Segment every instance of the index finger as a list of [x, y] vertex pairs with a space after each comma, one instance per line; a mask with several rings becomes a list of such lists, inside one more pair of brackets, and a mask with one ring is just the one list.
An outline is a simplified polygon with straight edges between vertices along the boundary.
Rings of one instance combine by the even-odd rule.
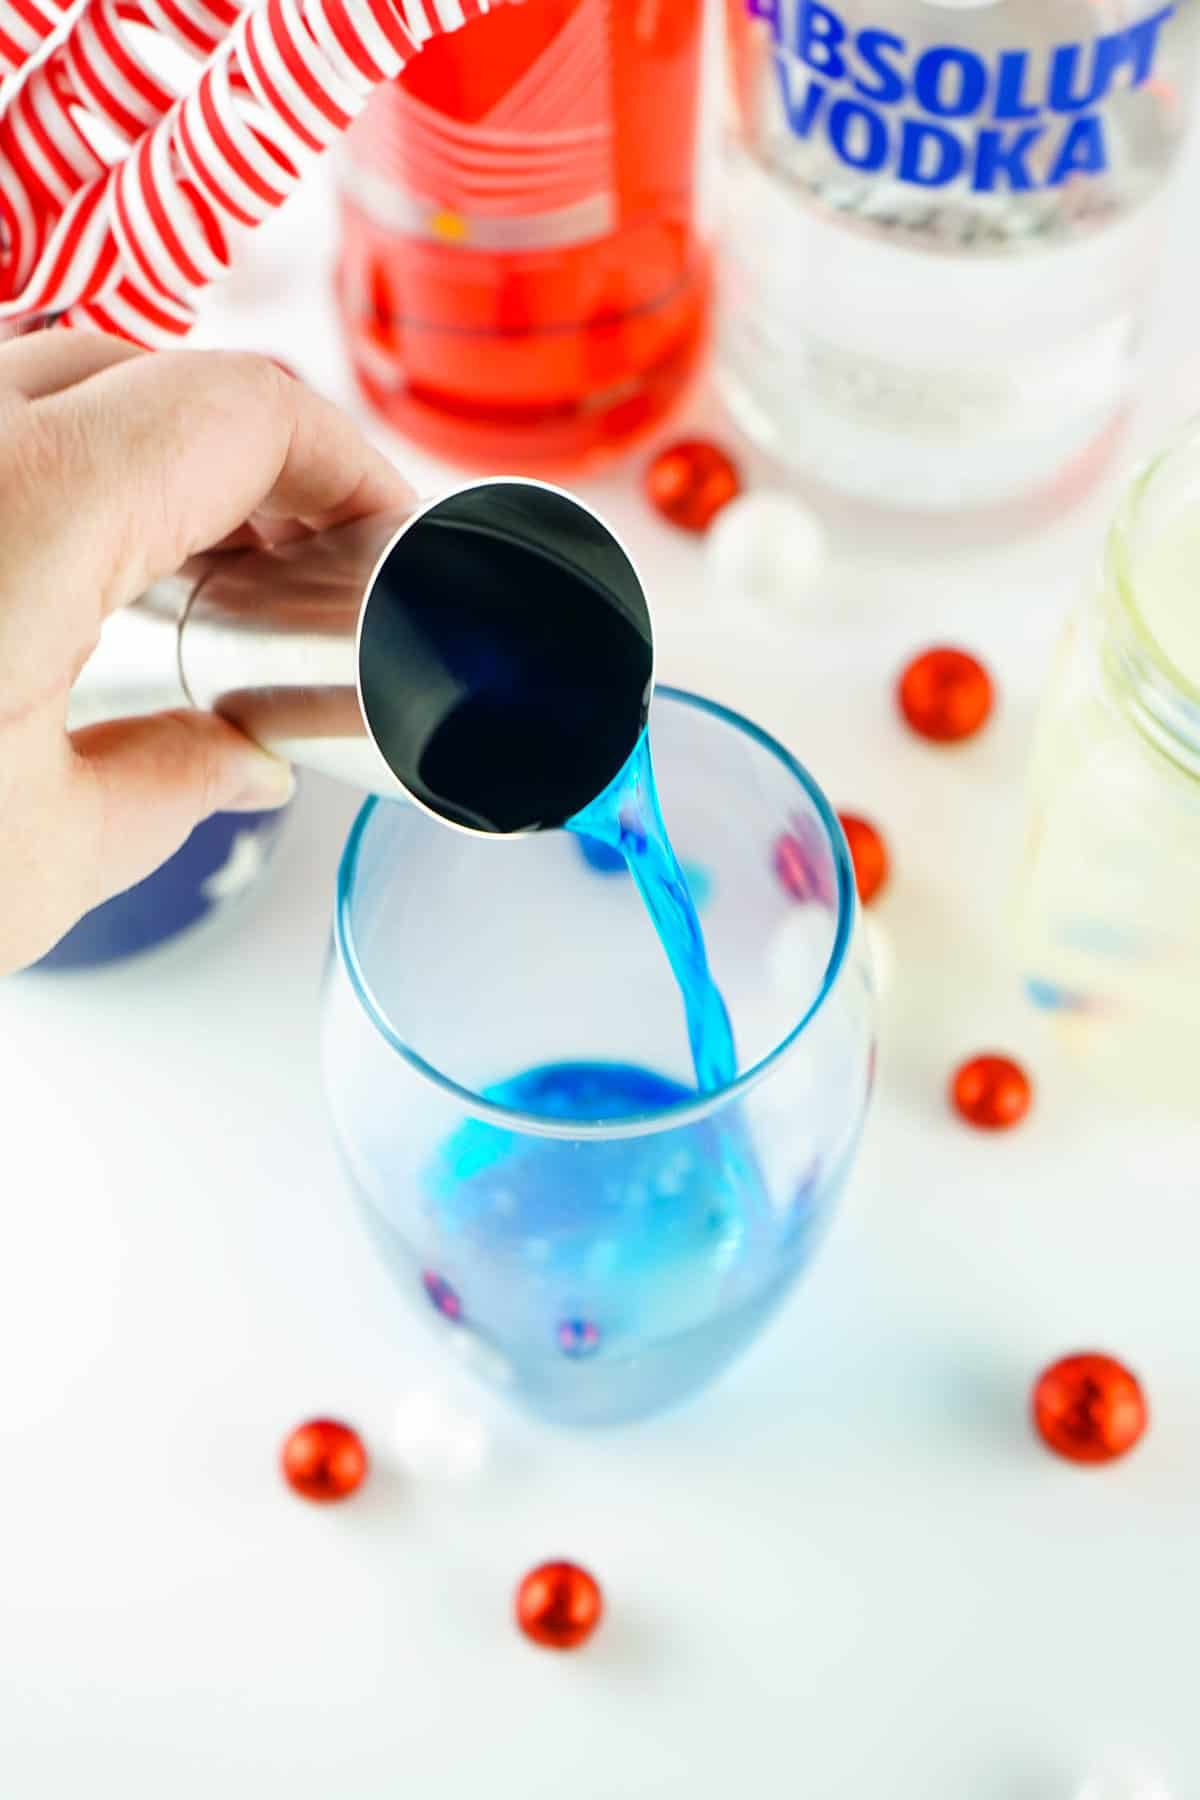
[[56, 566], [60, 582], [69, 563], [75, 586], [99, 595], [103, 612], [130, 599], [195, 553], [219, 543], [256, 512], [301, 519], [317, 528], [413, 503], [413, 491], [345, 413], [262, 357], [228, 352], [180, 352], [139, 357], [96, 375], [75, 387], [33, 404], [28, 415], [47, 475], [40, 494], [70, 526], [57, 547]]

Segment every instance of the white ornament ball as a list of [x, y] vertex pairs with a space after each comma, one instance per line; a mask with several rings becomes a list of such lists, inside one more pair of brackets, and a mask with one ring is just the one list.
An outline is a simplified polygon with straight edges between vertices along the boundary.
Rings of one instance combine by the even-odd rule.
[[412, 1389], [403, 1396], [396, 1412], [392, 1443], [408, 1472], [429, 1479], [452, 1480], [468, 1478], [481, 1470], [488, 1453], [488, 1433], [481, 1419], [458, 1405], [447, 1394], [431, 1386]]
[[1171, 1800], [1170, 1792], [1160, 1772], [1142, 1758], [1135, 1756], [1119, 1755], [1105, 1760], [1090, 1773], [1076, 1794], [1075, 1800]]
[[877, 919], [864, 914], [862, 924], [870, 956], [875, 994], [882, 999], [891, 989], [895, 967], [895, 955], [891, 938]]
[[766, 955], [768, 975], [774, 987], [788, 1005], [800, 1012], [805, 1011], [819, 991], [828, 962], [831, 940], [831, 914], [817, 905], [797, 905], [775, 930], [767, 946]]
[[817, 516], [798, 500], [781, 491], [761, 490], [742, 495], [719, 511], [707, 535], [707, 568], [710, 597], [724, 612], [753, 611], [782, 623], [806, 607], [829, 564], [826, 532]]

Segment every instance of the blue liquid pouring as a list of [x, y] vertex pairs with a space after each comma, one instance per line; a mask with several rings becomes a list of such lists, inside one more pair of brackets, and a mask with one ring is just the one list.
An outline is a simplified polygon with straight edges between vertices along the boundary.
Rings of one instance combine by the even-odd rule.
[[590, 861], [600, 870], [607, 866], [597, 851], [622, 856], [634, 880], [680, 987], [697, 1084], [702, 1091], [713, 1091], [728, 1085], [737, 1075], [737, 1056], [727, 1009], [711, 975], [701, 926], [686, 878], [667, 834], [655, 783], [648, 736], [644, 732], [630, 760], [606, 790], [570, 821], [568, 828], [580, 834]]

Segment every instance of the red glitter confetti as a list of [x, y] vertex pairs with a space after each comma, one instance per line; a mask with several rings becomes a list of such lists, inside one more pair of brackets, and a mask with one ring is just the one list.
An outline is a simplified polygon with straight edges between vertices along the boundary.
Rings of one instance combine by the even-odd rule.
[[433, 1270], [427, 1270], [422, 1273], [422, 1284], [428, 1298], [438, 1312], [449, 1321], [456, 1324], [462, 1321], [463, 1309], [461, 1298], [451, 1284]]
[[1099, 1353], [1079, 1353], [1062, 1358], [1043, 1371], [1034, 1387], [1032, 1402], [1033, 1420], [1042, 1441], [1056, 1454], [1080, 1464], [1103, 1464], [1123, 1456], [1142, 1438], [1148, 1422], [1148, 1408], [1139, 1382], [1130, 1370], [1110, 1356]]
[[737, 466], [727, 454], [716, 445], [703, 440], [683, 440], [660, 451], [649, 464], [645, 478], [645, 491], [652, 506], [667, 520], [680, 528], [697, 533], [706, 531], [717, 513], [741, 492], [741, 479]]
[[900, 709], [912, 730], [928, 740], [943, 743], [961, 741], [977, 733], [989, 718], [993, 704], [993, 686], [987, 670], [973, 656], [954, 648], [941, 647], [929, 649], [910, 662], [901, 675], [897, 692]]
[[847, 840], [854, 868], [856, 884], [861, 902], [865, 905], [869, 904], [885, 884], [889, 871], [889, 858], [885, 842], [876, 827], [861, 817], [849, 814], [840, 814], [839, 819]]
[[345, 1424], [330, 1419], [315, 1419], [298, 1426], [285, 1441], [281, 1456], [281, 1465], [285, 1478], [296, 1493], [311, 1501], [324, 1503], [345, 1500], [361, 1485], [368, 1468], [366, 1450], [358, 1433]]
[[577, 1649], [593, 1634], [602, 1617], [603, 1605], [600, 1587], [586, 1570], [567, 1561], [552, 1561], [536, 1567], [523, 1578], [517, 1591], [515, 1605], [517, 1622], [524, 1635], [544, 1647], [560, 1650]]
[[977, 1129], [997, 1131], [1011, 1128], [1020, 1122], [1028, 1112], [1032, 1099], [1032, 1084], [1021, 1066], [1007, 1057], [989, 1054], [977, 1056], [961, 1064], [951, 1080], [950, 1096], [953, 1107], [965, 1121]]
[[582, 1359], [595, 1353], [600, 1345], [600, 1330], [592, 1321], [584, 1319], [565, 1319], [559, 1323], [556, 1334], [558, 1345], [563, 1354], [573, 1359]]

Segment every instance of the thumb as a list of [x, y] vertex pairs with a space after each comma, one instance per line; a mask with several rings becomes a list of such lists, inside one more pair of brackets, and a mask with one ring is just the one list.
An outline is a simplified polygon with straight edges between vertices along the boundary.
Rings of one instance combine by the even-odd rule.
[[254, 744], [225, 720], [206, 712], [178, 711], [95, 725], [72, 733], [76, 797], [85, 814], [83, 839], [95, 848], [88, 882], [95, 889], [86, 905], [93, 906], [145, 878], [179, 849], [195, 826], [216, 811], [268, 811], [286, 804], [295, 788], [290, 766]]

